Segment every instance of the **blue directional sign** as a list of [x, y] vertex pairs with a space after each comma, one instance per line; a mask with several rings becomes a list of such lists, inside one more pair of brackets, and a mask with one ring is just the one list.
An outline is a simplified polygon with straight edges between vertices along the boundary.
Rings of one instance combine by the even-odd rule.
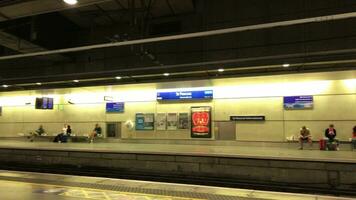
[[284, 97], [284, 108], [287, 109], [309, 109], [313, 108], [313, 96], [287, 96], [289, 97]]
[[109, 102], [107, 103], [106, 104], [106, 112], [109, 113], [120, 113], [124, 112], [124, 102]]
[[201, 91], [185, 91], [167, 92], [157, 92], [157, 100], [161, 100], [159, 101], [166, 100], [200, 100], [213, 99], [213, 90], [203, 90]]

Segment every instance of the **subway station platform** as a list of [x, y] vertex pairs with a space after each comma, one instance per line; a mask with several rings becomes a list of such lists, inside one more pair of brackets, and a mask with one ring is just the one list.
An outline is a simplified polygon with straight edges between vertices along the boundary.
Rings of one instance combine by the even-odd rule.
[[15, 171], [0, 171], [0, 191], [2, 200], [16, 200], [20, 199], [29, 200], [41, 199], [46, 200], [69, 200], [73, 199], [80, 200], [90, 199], [99, 200], [120, 200], [124, 199], [137, 200], [201, 200], [209, 199], [214, 200], [253, 200], [261, 199], [280, 200], [284, 199], [295, 200], [329, 200], [344, 199], [342, 200], [353, 199], [350, 197], [339, 197], [318, 195], [298, 194], [279, 192], [271, 192], [256, 190], [238, 189], [181, 184], [171, 184], [158, 182], [138, 181], [129, 180], [78, 176], [58, 175], [54, 174], [21, 172]]
[[202, 142], [194, 144], [173, 144], [153, 143], [156, 141], [139, 141], [140, 143], [132, 141], [127, 141], [102, 143], [62, 143], [40, 142], [34, 142], [10, 140], [0, 140], [0, 148], [32, 149], [35, 150], [68, 150], [75, 151], [98, 152], [102, 152], [111, 153], [109, 152], [126, 153], [158, 154], [162, 155], [166, 154], [198, 156], [204, 156], [242, 158], [273, 159], [279, 160], [312, 161], [319, 161], [347, 163], [356, 163], [356, 150], [351, 151], [349, 145], [343, 145], [340, 151], [320, 151], [318, 148], [318, 144], [314, 144], [310, 148], [308, 144], [305, 144], [304, 150], [299, 150], [299, 144], [296, 143], [287, 145], [279, 144], [271, 145], [256, 145], [257, 142], [250, 142], [210, 143]]
[[319, 151], [314, 147], [310, 149], [298, 150], [295, 143], [292, 147], [286, 146], [260, 146], [242, 145], [238, 146], [226, 145], [216, 146], [218, 145], [144, 144], [123, 142], [119, 143], [67, 143], [31, 142], [4, 140], [0, 142], [0, 165], [3, 169], [53, 172], [65, 174], [75, 174], [123, 178], [132, 177], [136, 179], [175, 182], [237, 187], [254, 188], [282, 191], [287, 191], [309, 193], [319, 193], [337, 195], [351, 195], [356, 196], [356, 151]]

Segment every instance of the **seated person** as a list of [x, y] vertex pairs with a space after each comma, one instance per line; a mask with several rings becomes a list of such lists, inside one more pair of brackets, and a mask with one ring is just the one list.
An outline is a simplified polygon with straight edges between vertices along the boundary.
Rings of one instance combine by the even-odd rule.
[[71, 135], [72, 131], [71, 127], [72, 126], [68, 125], [66, 131], [66, 135], [69, 136]]
[[336, 135], [336, 129], [335, 129], [333, 124], [331, 124], [330, 123], [329, 128], [328, 127], [325, 131], [325, 137], [329, 139], [329, 142], [331, 142], [335, 139]]
[[299, 138], [300, 148], [298, 149], [303, 149], [303, 145], [304, 141], [307, 141], [310, 145], [311, 147], [312, 145], [312, 141], [310, 132], [309, 128], [306, 128], [306, 126], [303, 126], [300, 130], [300, 134]]
[[66, 143], [68, 139], [69, 136], [70, 138], [72, 131], [71, 127], [72, 126], [68, 125], [67, 126], [65, 134], [63, 134], [61, 138], [61, 142]]
[[[329, 128], [328, 127], [325, 131], [325, 137], [328, 138], [328, 146], [332, 146], [330, 145], [333, 144], [335, 141], [336, 143], [336, 149], [337, 151], [338, 147], [339, 144], [337, 139], [335, 139], [337, 134], [336, 133], [336, 129], [335, 129], [333, 124], [331, 124], [330, 123]], [[329, 147], [328, 148], [329, 150]]]
[[356, 149], [356, 126], [354, 126], [353, 128], [352, 141], [351, 139], [352, 145], [352, 149]]
[[37, 135], [41, 136], [42, 135], [46, 132], [45, 131], [42, 125], [40, 125], [38, 129], [36, 131]]
[[34, 132], [30, 132], [28, 138], [32, 143], [36, 137], [36, 136], [40, 136], [45, 133], [45, 130], [44, 130], [42, 125], [40, 125], [38, 129]]
[[92, 143], [95, 137], [101, 135], [102, 131], [102, 129], [99, 124], [96, 124], [94, 129], [90, 135], [89, 134], [89, 139], [90, 141], [88, 142]]
[[[63, 139], [63, 136], [67, 134], [67, 129], [68, 127], [65, 123], [63, 129], [62, 127], [62, 132], [58, 134], [57, 135], [54, 139], [53, 142], [56, 142], [61, 143]], [[70, 131], [71, 133], [71, 130]]]

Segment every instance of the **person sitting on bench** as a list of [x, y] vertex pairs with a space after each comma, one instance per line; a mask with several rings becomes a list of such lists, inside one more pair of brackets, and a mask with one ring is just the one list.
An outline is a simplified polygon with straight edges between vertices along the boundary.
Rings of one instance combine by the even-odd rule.
[[89, 142], [92, 143], [93, 143], [94, 139], [96, 136], [100, 136], [102, 132], [102, 130], [99, 124], [96, 124], [94, 130], [93, 130], [91, 134], [90, 132], [89, 138]]
[[42, 125], [40, 125], [38, 129], [34, 132], [30, 132], [28, 138], [30, 141], [31, 142], [33, 142], [36, 137], [39, 136], [43, 135], [45, 132], [45, 131]]
[[356, 149], [356, 126], [354, 126], [353, 129], [352, 140], [351, 138], [352, 145], [352, 149]]
[[304, 141], [307, 141], [310, 145], [311, 147], [312, 145], [312, 141], [310, 132], [309, 128], [308, 128], [305, 126], [303, 126], [300, 130], [300, 134], [299, 138], [300, 148], [298, 148], [302, 150], [303, 149], [303, 145]]
[[65, 139], [67, 139], [67, 135], [70, 135], [71, 133], [71, 129], [69, 125], [64, 124], [64, 127], [62, 129], [62, 133], [60, 133], [54, 138], [53, 142], [57, 142], [62, 143], [60, 142], [64, 142], [68, 141]]
[[336, 129], [335, 129], [333, 124], [331, 124], [328, 126], [330, 127], [325, 130], [325, 137], [328, 138], [328, 149], [331, 150], [329, 147], [332, 147], [332, 145], [335, 141], [336, 143], [336, 149], [333, 148], [333, 150], [337, 150], [338, 148], [338, 141], [339, 140], [335, 139], [337, 134]]
[[40, 136], [46, 133], [45, 132], [45, 131], [42, 125], [40, 125], [38, 129], [34, 132], [38, 133], [36, 134]]

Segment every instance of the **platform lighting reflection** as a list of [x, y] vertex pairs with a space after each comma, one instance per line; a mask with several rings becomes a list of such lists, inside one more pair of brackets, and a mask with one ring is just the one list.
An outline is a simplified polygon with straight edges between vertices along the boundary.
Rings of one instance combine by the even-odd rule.
[[[34, 105], [36, 97], [40, 97], [37, 95], [20, 95], [16, 96], [12, 96], [4, 97], [0, 97], [0, 105], [7, 106], [19, 106], [30, 105]], [[59, 95], [49, 94], [47, 94], [44, 96], [49, 97], [54, 99], [54, 104], [58, 104], [59, 99]]]
[[123, 78], [119, 76], [117, 76], [116, 75], [115, 79], [119, 80]]
[[218, 69], [218, 72], [224, 72], [224, 70], [225, 69], [222, 68]]
[[286, 63], [282, 65], [284, 67], [286, 68], [291, 66], [290, 65], [290, 64]]
[[218, 86], [214, 87], [214, 98], [236, 98], [257, 97], [275, 97], [284, 96], [303, 95], [307, 95], [324, 94], [330, 87], [331, 81], [309, 81], [307, 82], [297, 82], [275, 83], [255, 84], [236, 86]]
[[73, 82], [78, 83], [80, 81], [78, 80], [73, 80]]
[[2, 85], [3, 88], [8, 88], [10, 86], [3, 84], [5, 85]]
[[42, 85], [42, 83], [38, 82], [37, 81], [36, 85]]
[[66, 4], [73, 5], [74, 5], [78, 3], [78, 0], [63, 0]]
[[167, 73], [162, 74], [165, 76], [169, 76], [171, 74]]
[[353, 91], [351, 92], [356, 91], [356, 79], [346, 79], [348, 80], [343, 80], [343, 82], [347, 89]]

